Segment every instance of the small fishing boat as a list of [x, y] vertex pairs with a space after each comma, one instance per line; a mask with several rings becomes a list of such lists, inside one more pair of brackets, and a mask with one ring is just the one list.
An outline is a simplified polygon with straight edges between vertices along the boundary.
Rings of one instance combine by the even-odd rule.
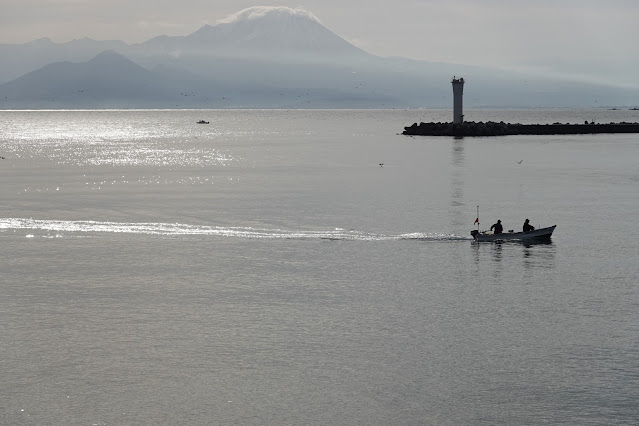
[[209, 121], [201, 120], [200, 120], [196, 123], [199, 124], [209, 124]]
[[[507, 232], [501, 232], [496, 234], [490, 231], [479, 231], [479, 206], [477, 206], [477, 218], [474, 223], [477, 225], [477, 229], [471, 231], [471, 235], [475, 241], [499, 241], [510, 240], [533, 241], [550, 241], [552, 233], [556, 227], [556, 224], [550, 227], [534, 229], [524, 232], [514, 232], [512, 229]], [[526, 219], [526, 223], [524, 225], [524, 230], [528, 223], [528, 219]], [[498, 221], [499, 226], [501, 229], [500, 221]]]
[[471, 230], [471, 234], [476, 241], [493, 241], [516, 240], [529, 240], [533, 239], [540, 240], [550, 240], [552, 234], [556, 226], [556, 225], [549, 227], [536, 229], [528, 232], [514, 232], [512, 231], [495, 234], [488, 231]]

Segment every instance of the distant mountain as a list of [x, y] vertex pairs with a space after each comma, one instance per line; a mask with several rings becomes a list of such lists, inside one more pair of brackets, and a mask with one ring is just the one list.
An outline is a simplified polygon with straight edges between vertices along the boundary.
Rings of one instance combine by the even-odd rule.
[[628, 90], [554, 79], [543, 79], [517, 73], [462, 65], [377, 57], [357, 48], [329, 30], [308, 12], [282, 7], [256, 7], [243, 10], [225, 21], [213, 26], [206, 25], [188, 36], [160, 36], [139, 44], [129, 45], [120, 41], [97, 41], [85, 39], [59, 44], [43, 39], [22, 45], [0, 45], [0, 100], [0, 108], [104, 108], [108, 107], [183, 108], [385, 108], [450, 107], [452, 100], [450, 80], [453, 75], [463, 76], [467, 82], [464, 99], [465, 106], [511, 107], [516, 106], [570, 106], [639, 105], [639, 90]]
[[[330, 108], [336, 105], [344, 105], [350, 108], [367, 108], [384, 102], [385, 98], [319, 86], [310, 88], [288, 87], [284, 88], [266, 85], [257, 80], [240, 76], [236, 80], [207, 78], [167, 66], [158, 66], [151, 72], [114, 51], [104, 51], [90, 61], [81, 63], [62, 62], [54, 63], [0, 86], [0, 109], [89, 108], [270, 108], [274, 107], [291, 108]], [[260, 68], [263, 64], [243, 61], [238, 64], [225, 62], [226, 67], [248, 69]]]
[[313, 16], [307, 12], [283, 7], [253, 7], [242, 11], [223, 22], [213, 26], [206, 25], [190, 35], [183, 37], [171, 37], [165, 36], [157, 37], [139, 45], [133, 46], [129, 53], [133, 56], [148, 54], [165, 54], [175, 58], [184, 55], [202, 55], [219, 57], [268, 58], [295, 62], [325, 60], [333, 61], [337, 58], [348, 59], [355, 57], [372, 57], [368, 53], [352, 45], [326, 28]]
[[102, 51], [109, 50], [121, 52], [128, 48], [127, 44], [122, 41], [97, 41], [87, 38], [80, 39], [60, 44], [55, 43], [47, 38], [42, 38], [32, 42], [18, 45], [0, 44], [0, 61], [2, 65], [0, 69], [0, 84], [14, 79], [51, 63], [64, 61], [75, 62], [88, 61]]
[[117, 107], [121, 100], [138, 100], [148, 102], [160, 100], [168, 93], [160, 78], [156, 74], [145, 69], [126, 58], [112, 51], [105, 51], [86, 63], [59, 62], [47, 65], [40, 69], [29, 73], [7, 84], [0, 86], [0, 107], [5, 102], [14, 103], [21, 107], [51, 107], [75, 105], [79, 107]]

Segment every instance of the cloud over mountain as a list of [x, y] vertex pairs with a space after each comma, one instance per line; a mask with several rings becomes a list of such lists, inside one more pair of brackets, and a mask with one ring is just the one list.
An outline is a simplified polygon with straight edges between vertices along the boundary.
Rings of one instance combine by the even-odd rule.
[[217, 22], [220, 24], [229, 24], [237, 22], [254, 20], [269, 17], [279, 20], [282, 19], [297, 18], [306, 19], [321, 24], [320, 20], [313, 14], [309, 11], [302, 9], [297, 9], [280, 6], [257, 6], [244, 9]]

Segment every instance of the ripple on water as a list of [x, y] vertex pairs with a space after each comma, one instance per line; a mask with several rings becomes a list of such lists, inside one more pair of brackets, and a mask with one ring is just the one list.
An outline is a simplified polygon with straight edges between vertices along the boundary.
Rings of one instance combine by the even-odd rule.
[[[206, 226], [177, 223], [163, 223], [159, 222], [139, 223], [87, 221], [76, 221], [44, 220], [20, 218], [0, 218], [0, 230], [33, 230], [75, 233], [119, 233], [161, 235], [191, 235], [233, 237], [252, 239], [314, 239], [344, 241], [378, 241], [411, 240], [446, 241], [468, 240], [469, 238], [452, 234], [436, 233], [411, 233], [395, 235], [389, 235], [337, 228], [330, 230], [290, 230], [274, 228], [239, 227]], [[53, 236], [47, 234], [48, 238], [60, 237], [60, 233]], [[32, 238], [33, 233], [26, 236]]]

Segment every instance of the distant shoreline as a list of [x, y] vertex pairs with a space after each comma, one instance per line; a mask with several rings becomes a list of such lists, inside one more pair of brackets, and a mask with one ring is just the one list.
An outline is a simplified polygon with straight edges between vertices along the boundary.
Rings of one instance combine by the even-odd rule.
[[[318, 110], [351, 110], [374, 111], [407, 111], [411, 112], [428, 111], [451, 111], [449, 106], [415, 107], [369, 106], [371, 107], [359, 106], [343, 107], [333, 106], [302, 107], [294, 106], [257, 106], [253, 105], [223, 106], [159, 106], [155, 107], [147, 106], [89, 106], [61, 106], [57, 107], [47, 106], [25, 106], [19, 107], [0, 106], [0, 112], [25, 111], [173, 111], [218, 110], [305, 110], [309, 111]], [[534, 110], [563, 111], [569, 110], [594, 111], [612, 111], [616, 112], [631, 111], [639, 111], [639, 108], [632, 108], [614, 109], [603, 107], [588, 106], [579, 108], [567, 106], [558, 107], [554, 106], [531, 107], [527, 106], [482, 106], [471, 108], [475, 111], [503, 111]], [[473, 122], [465, 122], [465, 124]]]

